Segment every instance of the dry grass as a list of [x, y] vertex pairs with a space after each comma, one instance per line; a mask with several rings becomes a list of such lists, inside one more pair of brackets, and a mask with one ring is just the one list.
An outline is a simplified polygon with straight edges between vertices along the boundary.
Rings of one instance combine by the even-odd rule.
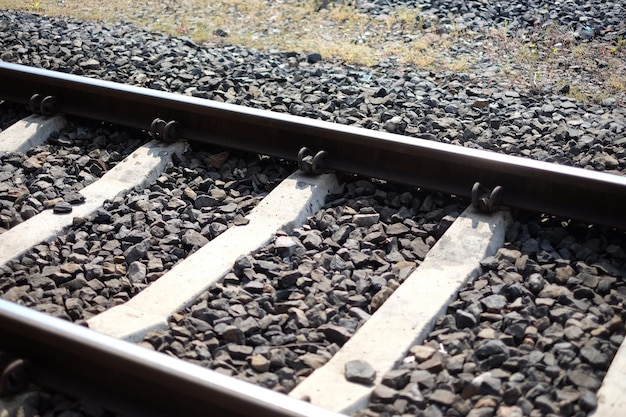
[[568, 85], [569, 89], [568, 95], [576, 100], [600, 103], [604, 98], [615, 97], [623, 103], [626, 96], [626, 48], [621, 38], [613, 43], [597, 40], [581, 41], [576, 39], [573, 34], [550, 25], [532, 38], [523, 40], [518, 37], [507, 36], [503, 29], [492, 31], [489, 37], [491, 47], [499, 53], [507, 80], [517, 85], [524, 86], [534, 92], [557, 91]]
[[275, 49], [284, 51], [319, 52], [326, 59], [340, 59], [352, 64], [373, 66], [386, 59], [392, 59], [401, 64], [411, 64], [434, 71], [445, 70], [471, 72], [479, 58], [486, 55], [502, 69], [499, 75], [502, 81], [538, 92], [567, 83], [571, 86], [569, 94], [581, 99], [598, 101], [607, 96], [626, 97], [626, 41], [621, 39], [611, 44], [596, 42], [580, 43], [569, 33], [550, 26], [531, 40], [506, 35], [506, 27], [489, 31], [478, 46], [472, 46], [470, 54], [451, 53], [449, 48], [467, 43], [472, 45], [478, 34], [459, 29], [440, 34], [427, 26], [428, 18], [416, 8], [398, 7], [391, 15], [374, 17], [361, 13], [350, 1], [311, 0], [198, 0], [150, 2], [146, 1], [110, 0], [103, 2], [68, 0], [0, 0], [0, 8], [25, 10], [52, 16], [70, 16], [80, 19], [110, 22], [123, 21], [132, 23], [150, 30], [178, 36], [186, 36], [199, 43], [240, 45], [261, 50]]
[[[181, 36], [187, 36], [198, 43], [232, 44], [265, 50], [271, 49], [319, 52], [326, 58], [341, 59], [353, 64], [374, 65], [389, 57], [395, 57], [399, 62], [412, 63], [422, 66], [446, 67], [447, 60], [443, 59], [446, 43], [439, 35], [422, 29], [423, 18], [417, 8], [397, 8], [392, 15], [374, 18], [361, 12], [348, 2], [323, 2], [311, 0], [285, 0], [281, 1], [259, 0], [189, 0], [182, 2], [168, 0], [161, 2], [110, 0], [103, 2], [67, 0], [36, 0], [32, 1], [0, 0], [0, 8], [24, 10], [52, 16], [69, 16], [89, 20], [99, 20], [107, 22], [128, 21], [150, 30]], [[224, 37], [219, 35], [221, 30], [229, 34]], [[326, 8], [320, 8], [320, 3], [328, 3]], [[403, 35], [406, 41], [397, 41]]]

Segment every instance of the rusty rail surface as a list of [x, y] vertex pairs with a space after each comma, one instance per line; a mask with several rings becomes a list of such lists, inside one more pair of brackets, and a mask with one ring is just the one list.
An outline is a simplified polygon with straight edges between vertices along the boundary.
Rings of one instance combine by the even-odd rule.
[[501, 204], [626, 229], [626, 177], [537, 161], [430, 141], [228, 104], [170, 93], [0, 62], [0, 98], [26, 104], [45, 113], [65, 113], [152, 131], [166, 138], [179, 137], [294, 160], [302, 147], [308, 147], [312, 152], [325, 151], [324, 166], [331, 170], [344, 171], [463, 196], [471, 196], [475, 183], [479, 182], [489, 190], [499, 188], [498, 199]]

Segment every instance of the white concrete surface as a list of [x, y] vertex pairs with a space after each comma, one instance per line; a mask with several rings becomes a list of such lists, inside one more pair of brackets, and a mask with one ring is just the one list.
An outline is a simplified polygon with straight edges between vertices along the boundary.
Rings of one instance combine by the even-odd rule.
[[31, 148], [42, 144], [46, 142], [52, 132], [58, 131], [66, 125], [66, 119], [61, 116], [48, 117], [39, 115], [31, 115], [15, 123], [0, 133], [0, 151], [9, 152], [25, 152]]
[[595, 411], [590, 414], [590, 417], [623, 417], [626, 413], [626, 340], [623, 341], [610, 366], [599, 390], [597, 395], [598, 401], [598, 405]]
[[288, 395], [298, 399], [308, 398], [312, 404], [335, 411], [348, 414], [365, 406], [374, 387], [348, 382], [344, 377], [344, 364], [352, 359], [363, 359], [373, 366], [376, 372], [375, 384], [379, 384], [384, 374], [405, 357], [410, 347], [416, 343], [421, 343], [431, 330], [437, 317], [443, 312], [465, 282], [476, 277], [481, 269], [479, 263], [484, 257], [494, 254], [504, 243], [505, 230], [510, 218], [508, 212], [499, 212], [491, 215], [481, 214], [469, 207], [453, 224], [434, 246], [421, 264], [356, 333], [327, 364], [316, 370]]
[[165, 327], [170, 316], [193, 302], [198, 296], [230, 271], [235, 260], [240, 256], [251, 252], [270, 241], [275, 232], [280, 229], [287, 231], [302, 224], [306, 218], [319, 210], [324, 203], [326, 195], [337, 186], [335, 175], [323, 175], [316, 177], [309, 177], [298, 172], [293, 174], [272, 191], [247, 217], [250, 221], [247, 225], [232, 227], [208, 243], [192, 255], [177, 265], [143, 291], [124, 304], [106, 311], [88, 320], [90, 328], [117, 338], [133, 341], [140, 341], [146, 333], [152, 330]]
[[74, 217], [84, 217], [101, 207], [105, 199], [111, 199], [121, 192], [126, 192], [135, 187], [151, 182], [157, 178], [171, 159], [172, 153], [177, 152], [182, 153], [187, 145], [181, 142], [166, 146], [153, 141], [136, 150], [97, 181], [82, 189], [80, 193], [85, 196], [85, 203], [73, 206], [72, 212], [67, 214], [54, 214], [51, 209], [44, 211], [0, 235], [0, 265], [22, 254], [38, 243], [52, 239], [66, 227], [71, 225]]

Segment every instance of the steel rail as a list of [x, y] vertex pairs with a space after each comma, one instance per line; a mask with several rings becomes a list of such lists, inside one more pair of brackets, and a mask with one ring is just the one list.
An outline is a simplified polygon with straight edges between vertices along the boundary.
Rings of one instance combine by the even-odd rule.
[[305, 146], [316, 152], [320, 150], [327, 151], [326, 165], [329, 169], [354, 173], [469, 197], [474, 183], [478, 182], [490, 188], [501, 187], [500, 202], [505, 205], [608, 225], [626, 230], [626, 177], [445, 144], [387, 133], [191, 97], [6, 63], [0, 63], [0, 98], [27, 104], [34, 94], [55, 97], [58, 112], [149, 130], [155, 118], [178, 122], [178, 131], [183, 138], [294, 160], [300, 148]]
[[0, 299], [0, 351], [28, 361], [30, 372], [34, 381], [44, 386], [101, 404], [106, 408], [126, 415], [139, 416], [193, 416], [256, 417], [260, 416], [277, 417], [340, 417], [341, 415], [260, 387], [174, 358], [130, 343], [107, 336], [63, 320]]

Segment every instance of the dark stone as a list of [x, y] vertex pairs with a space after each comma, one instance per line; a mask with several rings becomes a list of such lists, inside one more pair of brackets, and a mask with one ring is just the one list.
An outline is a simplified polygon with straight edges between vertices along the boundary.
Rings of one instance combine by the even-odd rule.
[[610, 358], [599, 350], [594, 347], [590, 346], [583, 346], [580, 350], [581, 357], [596, 369], [603, 370], [607, 368], [610, 362]]
[[398, 391], [388, 386], [384, 385], [377, 385], [372, 392], [371, 397], [372, 401], [378, 401], [382, 403], [386, 403], [389, 404], [394, 402], [398, 396]]
[[509, 355], [509, 349], [502, 341], [498, 340], [487, 340], [487, 341], [480, 343], [474, 354], [477, 359], [482, 360], [488, 358], [493, 355], [502, 354], [508, 357]]
[[243, 331], [239, 327], [230, 325], [232, 326], [226, 326], [222, 329], [220, 333], [223, 338], [228, 341], [238, 344], [245, 344], [245, 337]]
[[230, 344], [226, 346], [230, 356], [234, 359], [245, 359], [252, 354], [253, 350], [251, 346], [242, 345], [238, 344]]
[[208, 195], [201, 195], [197, 196], [194, 202], [194, 207], [198, 209], [199, 209], [206, 207], [212, 207], [217, 205], [220, 204], [219, 200], [215, 199], [215, 198]]
[[584, 390], [580, 397], [578, 403], [581, 409], [585, 411], [592, 411], [597, 407], [598, 401], [596, 394], [593, 392], [588, 390]]
[[394, 370], [388, 371], [383, 377], [381, 383], [396, 390], [400, 390], [406, 386], [410, 379], [410, 370], [400, 369], [398, 370]]
[[402, 235], [409, 232], [410, 230], [407, 226], [401, 223], [395, 223], [390, 225], [385, 228], [386, 234], [389, 236], [397, 236]]
[[544, 414], [555, 414], [559, 413], [559, 409], [558, 405], [551, 401], [548, 395], [541, 395], [536, 397], [534, 401], [538, 409], [542, 411]]
[[506, 296], [498, 295], [491, 295], [481, 299], [481, 303], [485, 308], [488, 312], [498, 312], [504, 308], [507, 304]]
[[320, 327], [319, 329], [325, 336], [328, 340], [341, 346], [352, 336], [352, 331], [344, 327], [331, 324], [327, 324]]
[[536, 274], [531, 274], [529, 278], [528, 277], [527, 285], [531, 292], [535, 293], [533, 294], [538, 294], [544, 287], [545, 286], [545, 282], [543, 278], [540, 274], [534, 273]]
[[297, 241], [293, 238], [289, 236], [280, 236], [275, 239], [274, 245], [280, 257], [288, 257], [294, 254], [298, 245]]
[[487, 370], [501, 366], [509, 357], [509, 350], [502, 340], [490, 340], [481, 343], [475, 351], [474, 355], [479, 362], [481, 370]]
[[148, 242], [141, 242], [134, 245], [129, 248], [124, 252], [124, 257], [128, 265], [138, 260], [146, 257], [148, 253]]
[[209, 242], [209, 240], [201, 234], [194, 230], [187, 230], [182, 237], [181, 240], [184, 245], [191, 247], [196, 247], [198, 248], [203, 246]]
[[72, 205], [75, 205], [84, 203], [85, 199], [85, 198], [82, 194], [78, 192], [73, 191], [68, 193], [67, 193], [63, 196], [63, 200], [68, 203]]
[[322, 60], [322, 58], [321, 54], [317, 53], [311, 53], [307, 55], [307, 62], [311, 64], [316, 63]]
[[484, 395], [495, 395], [499, 394], [502, 383], [500, 379], [494, 377], [489, 373], [482, 374], [472, 380], [472, 384], [476, 387], [479, 394]]
[[474, 315], [462, 310], [457, 309], [455, 314], [456, 324], [457, 328], [461, 329], [464, 328], [472, 328], [477, 325], [477, 321]]
[[70, 203], [64, 201], [60, 201], [54, 205], [53, 212], [56, 214], [66, 214], [71, 213], [72, 209], [72, 207]]

